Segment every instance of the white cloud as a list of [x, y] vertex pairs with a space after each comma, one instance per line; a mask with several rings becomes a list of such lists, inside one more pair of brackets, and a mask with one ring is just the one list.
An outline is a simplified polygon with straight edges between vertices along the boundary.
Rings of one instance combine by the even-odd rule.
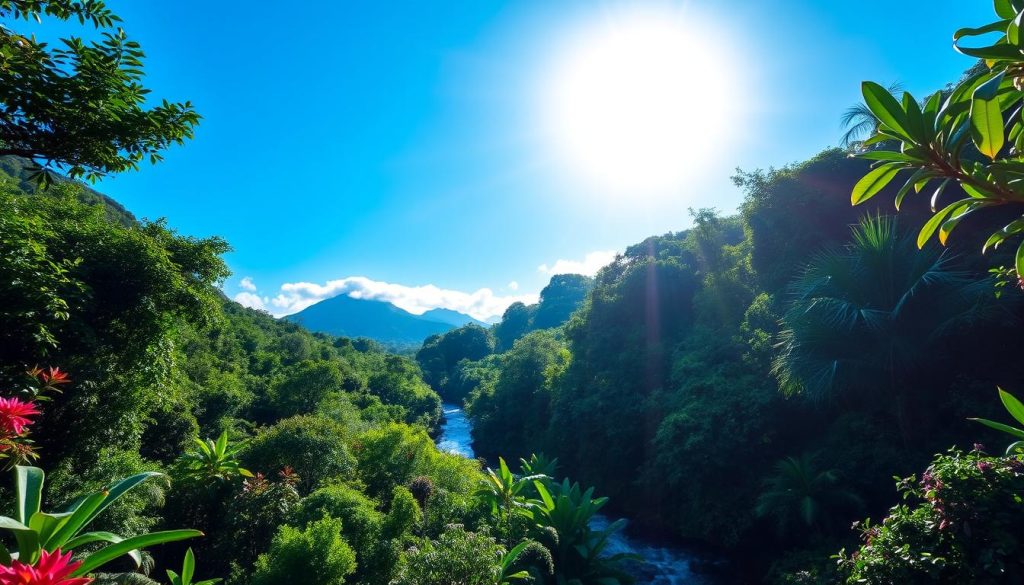
[[541, 272], [552, 276], [560, 274], [582, 274], [588, 276], [592, 276], [596, 274], [599, 269], [605, 266], [613, 261], [617, 253], [611, 249], [606, 251], [596, 251], [586, 254], [583, 260], [572, 260], [560, 259], [556, 261], [551, 265], [546, 264], [542, 264], [537, 268]]
[[280, 293], [269, 301], [275, 309], [274, 314], [280, 316], [294, 313], [325, 299], [344, 294], [353, 298], [386, 301], [415, 314], [420, 314], [433, 308], [445, 308], [461, 312], [482, 320], [501, 315], [508, 306], [515, 302], [536, 303], [538, 298], [537, 294], [498, 295], [488, 288], [482, 288], [472, 293], [440, 288], [434, 285], [409, 286], [372, 280], [361, 276], [354, 276], [319, 284], [307, 282], [285, 283], [280, 288]]
[[243, 291], [234, 296], [235, 301], [244, 306], [255, 309], [266, 311], [269, 300], [267, 297], [261, 297], [255, 293]]
[[510, 290], [514, 291], [518, 290], [520, 284], [516, 281], [512, 281], [508, 283], [507, 288]]
[[246, 291], [255, 292], [257, 288], [252, 278], [247, 276], [241, 279], [239, 286]]

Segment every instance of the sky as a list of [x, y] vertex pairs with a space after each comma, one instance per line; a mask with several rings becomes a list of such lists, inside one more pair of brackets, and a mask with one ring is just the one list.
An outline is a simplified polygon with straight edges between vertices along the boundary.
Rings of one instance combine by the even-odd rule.
[[[387, 300], [416, 313], [441, 305], [491, 319], [516, 299], [531, 303], [553, 273], [594, 271], [633, 242], [690, 226], [688, 208], [713, 207], [724, 213], [734, 213], [744, 194], [729, 180], [737, 168], [750, 170], [794, 164], [838, 142], [841, 112], [859, 100], [860, 81], [897, 82], [919, 97], [955, 80], [972, 62], [949, 48], [953, 30], [990, 21], [991, 2], [955, 0], [902, 1], [714, 0], [610, 2], [599, 0], [392, 2], [311, 1], [289, 5], [259, 1], [209, 2], [182, 0], [173, 3], [107, 0], [146, 53], [147, 84], [158, 99], [191, 100], [204, 118], [193, 141], [167, 151], [165, 163], [104, 180], [98, 187], [142, 218], [162, 218], [186, 236], [223, 236], [234, 248], [225, 258], [234, 274], [223, 284], [227, 295], [275, 314], [290, 313], [335, 293]], [[677, 22], [686, 42], [663, 46], [669, 66], [686, 74], [660, 96], [679, 104], [678, 115], [643, 118], [642, 123], [673, 129], [670, 172], [656, 185], [637, 180], [637, 166], [650, 163], [650, 151], [621, 147], [634, 128], [616, 126], [601, 108], [661, 70], [649, 71], [621, 56], [608, 35], [639, 18]], [[581, 165], [572, 148], [599, 157]]]

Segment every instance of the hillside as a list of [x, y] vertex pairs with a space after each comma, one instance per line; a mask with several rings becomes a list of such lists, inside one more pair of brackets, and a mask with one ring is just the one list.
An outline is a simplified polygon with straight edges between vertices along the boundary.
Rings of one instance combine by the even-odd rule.
[[398, 349], [411, 346], [418, 346], [427, 338], [470, 323], [484, 325], [468, 315], [445, 309], [435, 309], [418, 316], [387, 302], [352, 298], [346, 295], [339, 295], [315, 304], [295, 314], [285, 317], [289, 321], [300, 324], [310, 330], [344, 337], [373, 339], [388, 347]]

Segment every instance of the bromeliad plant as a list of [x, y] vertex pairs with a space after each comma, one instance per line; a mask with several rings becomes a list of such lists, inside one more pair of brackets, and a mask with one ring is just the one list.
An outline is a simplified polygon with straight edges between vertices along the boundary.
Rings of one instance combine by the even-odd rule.
[[[1018, 439], [1009, 445], [1006, 450], [1006, 456], [1024, 455], [1024, 429], [1019, 428], [986, 419], [978, 418], [971, 418], [970, 420], [978, 422], [992, 428], [1006, 433]], [[1002, 402], [1008, 413], [1019, 423], [1024, 426], [1024, 404], [1012, 395], [1001, 388], [998, 388], [999, 395]]]
[[216, 440], [208, 439], [204, 441], [198, 438], [194, 439], [197, 449], [187, 452], [180, 456], [175, 465], [175, 475], [181, 478], [192, 481], [201, 481], [216, 480], [224, 482], [241, 477], [252, 478], [253, 474], [248, 470], [241, 467], [237, 457], [240, 447], [229, 443], [226, 429]]
[[[876, 161], [875, 167], [854, 186], [851, 203], [859, 204], [878, 194], [899, 175], [903, 183], [895, 197], [897, 211], [908, 193], [930, 192], [933, 215], [920, 230], [916, 243], [921, 247], [935, 234], [944, 246], [950, 234], [964, 219], [982, 209], [1005, 208], [1013, 219], [989, 237], [983, 247], [983, 253], [1024, 232], [1024, 120], [1021, 116], [1024, 94], [1024, 0], [994, 0], [994, 7], [999, 20], [977, 28], [964, 28], [954, 33], [954, 49], [963, 54], [984, 60], [986, 68], [964, 80], [950, 92], [936, 92], [921, 104], [908, 92], [899, 99], [877, 83], [864, 82], [862, 87], [865, 104], [878, 121], [876, 133], [864, 142], [859, 157]], [[1017, 249], [1014, 268], [1001, 270], [1000, 274], [1011, 275], [1024, 285], [1024, 244], [1023, 240]], [[967, 38], [996, 34], [993, 44], [980, 47], [967, 47], [963, 43]], [[959, 184], [965, 196], [953, 201], [944, 200], [943, 194], [951, 183]]]
[[45, 474], [37, 467], [17, 466], [15, 470], [16, 480], [16, 518], [0, 516], [0, 529], [9, 532], [16, 542], [16, 549], [12, 551], [0, 544], [0, 565], [11, 567], [15, 564], [36, 566], [53, 554], [85, 552], [82, 547], [106, 543], [104, 547], [89, 551], [79, 565], [68, 574], [72, 577], [84, 576], [115, 559], [127, 555], [138, 565], [142, 563], [140, 548], [202, 536], [201, 532], [194, 530], [173, 530], [157, 532], [125, 538], [112, 533], [99, 531], [82, 532], [94, 519], [127, 492], [147, 480], [162, 475], [155, 472], [140, 473], [114, 483], [104, 489], [75, 499], [60, 512], [48, 513], [41, 510]]

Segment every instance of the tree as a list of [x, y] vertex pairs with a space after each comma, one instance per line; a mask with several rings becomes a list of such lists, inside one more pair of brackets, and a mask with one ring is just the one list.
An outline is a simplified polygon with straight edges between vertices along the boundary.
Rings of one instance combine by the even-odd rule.
[[496, 344], [496, 351], [503, 352], [510, 350], [514, 342], [530, 331], [533, 318], [533, 310], [521, 302], [515, 302], [509, 306], [503, 314], [501, 322], [496, 325], [493, 330]]
[[868, 219], [853, 228], [853, 241], [846, 248], [820, 253], [790, 287], [793, 300], [784, 316], [779, 351], [772, 366], [783, 390], [789, 394], [802, 393], [819, 400], [833, 399], [849, 391], [855, 401], [881, 399], [886, 403], [895, 405], [903, 432], [910, 430], [905, 420], [908, 394], [920, 386], [922, 370], [935, 368], [933, 353], [939, 342], [963, 326], [990, 318], [1000, 307], [995, 307], [987, 284], [958, 269], [951, 257], [931, 248], [918, 252], [910, 236], [900, 235], [892, 218]]
[[863, 503], [857, 495], [839, 485], [839, 478], [835, 471], [819, 468], [813, 457], [805, 453], [798, 457], [787, 457], [776, 464], [774, 474], [765, 480], [766, 490], [759, 496], [756, 511], [759, 516], [771, 516], [776, 519], [780, 532], [785, 532], [795, 521], [807, 528], [821, 531], [833, 526], [837, 512], [859, 508]]
[[560, 274], [552, 277], [548, 285], [541, 291], [540, 300], [533, 318], [532, 329], [542, 329], [560, 326], [568, 320], [570, 316], [582, 303], [593, 286], [593, 279], [579, 274]]
[[268, 552], [257, 559], [252, 581], [253, 585], [275, 585], [290, 582], [312, 585], [342, 585], [346, 580], [346, 576], [354, 572], [356, 568], [355, 553], [341, 537], [342, 521], [328, 517], [324, 517], [301, 530], [288, 526], [282, 526], [275, 537]]
[[100, 1], [52, 0], [0, 0], [0, 18], [11, 20], [53, 18], [91, 24], [99, 33], [101, 40], [88, 42], [78, 37], [64, 38], [54, 47], [0, 24], [0, 155], [15, 155], [29, 159], [37, 165], [36, 179], [48, 184], [51, 180], [50, 171], [57, 169], [65, 171], [69, 177], [94, 180], [110, 173], [137, 169], [141, 161], [159, 162], [162, 150], [191, 138], [200, 118], [189, 102], [173, 103], [165, 100], [154, 106], [147, 106], [149, 90], [143, 86], [143, 52], [138, 43], [130, 40], [118, 24], [122, 21]]
[[[903, 93], [901, 100], [876, 83], [866, 81], [861, 85], [866, 107], [878, 121], [877, 130], [862, 144], [867, 150], [858, 155], [876, 164], [853, 188], [851, 198], [855, 206], [874, 197], [902, 173], [905, 180], [896, 197], [897, 210], [910, 191], [918, 193], [937, 185], [933, 192], [931, 206], [933, 214], [920, 230], [917, 243], [920, 248], [935, 234], [944, 246], [952, 232], [968, 215], [975, 219], [985, 215], [998, 220], [1003, 227], [991, 233], [981, 248], [984, 252], [1024, 232], [1024, 189], [1019, 178], [1024, 174], [1024, 121], [1018, 112], [1024, 93], [1024, 79], [1019, 72], [1024, 56], [1021, 29], [1024, 4], [1018, 0], [994, 0], [998, 20], [981, 27], [960, 29], [954, 35], [954, 48], [962, 54], [984, 60], [986, 66], [960, 82], [946, 98], [941, 90], [933, 94], [921, 105], [910, 93]], [[1022, 240], [1015, 255], [1014, 268], [1002, 271], [1014, 280], [1024, 283], [1024, 244]], [[999, 33], [990, 46], [965, 47], [963, 39]], [[950, 183], [959, 185], [965, 192], [952, 202], [945, 195]]]

